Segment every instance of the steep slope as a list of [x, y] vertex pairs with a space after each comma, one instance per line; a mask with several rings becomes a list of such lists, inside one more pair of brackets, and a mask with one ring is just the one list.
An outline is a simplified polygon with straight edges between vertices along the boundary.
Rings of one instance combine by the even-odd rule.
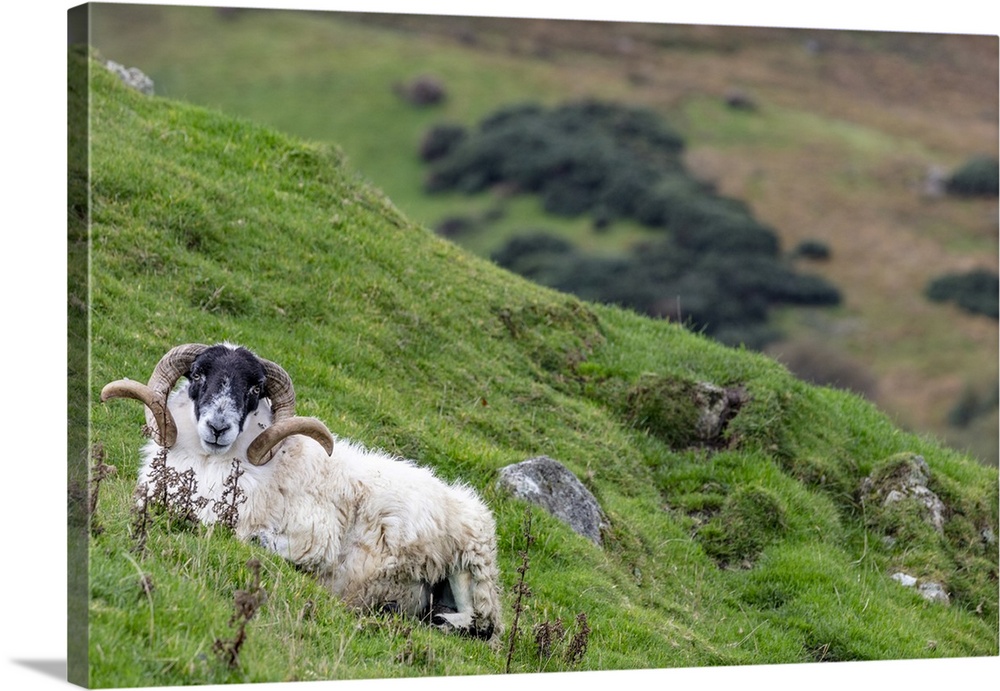
[[[825, 261], [798, 260], [799, 269], [818, 272], [840, 289], [844, 301], [836, 311], [792, 309], [774, 324], [790, 338], [769, 350], [802, 377], [864, 393], [908, 430], [934, 435], [994, 466], [997, 462], [998, 416], [995, 404], [998, 353], [997, 322], [925, 299], [924, 290], [931, 278], [976, 267], [997, 271], [997, 200], [926, 196], [923, 191], [930, 172], [943, 173], [997, 146], [997, 37], [616, 22], [586, 22], [371, 13], [248, 11], [221, 13], [206, 7], [103, 5], [94, 10], [94, 44], [109, 58], [141, 68], [155, 80], [157, 93], [237, 114], [310, 140], [340, 142], [354, 166], [386, 192], [412, 221], [453, 229], [464, 220], [466, 231], [452, 239], [484, 257], [527, 229], [548, 229], [589, 253], [623, 255], [652, 238], [640, 225], [617, 222], [597, 233], [585, 219], [553, 218], [529, 197], [492, 193], [466, 198], [423, 194], [424, 169], [415, 153], [428, 127], [440, 121], [472, 125], [496, 109], [526, 102], [552, 105], [590, 97], [654, 109], [685, 138], [687, 167], [724, 195], [747, 203], [755, 218], [778, 231], [784, 250], [817, 240], [831, 251]], [[447, 90], [444, 102], [418, 108], [397, 96], [397, 87], [429, 74]], [[971, 403], [988, 410], [969, 424], [955, 425], [954, 411]], [[725, 99], [734, 94], [755, 108], [731, 108]]]
[[[95, 61], [91, 63], [90, 387], [92, 455], [118, 471], [100, 482], [97, 509], [91, 516], [89, 682], [99, 687], [430, 675], [992, 655], [997, 654], [997, 471], [897, 429], [874, 406], [843, 392], [806, 385], [760, 354], [729, 349], [675, 325], [592, 304], [526, 282], [457, 248], [404, 217], [383, 194], [357, 180], [335, 149], [298, 140], [215, 112], [131, 91]], [[352, 615], [295, 569], [253, 545], [238, 544], [224, 529], [207, 530], [161, 516], [141, 526], [131, 510], [142, 414], [132, 406], [97, 404], [101, 385], [119, 377], [145, 378], [164, 350], [179, 342], [240, 341], [286, 368], [295, 381], [300, 413], [323, 418], [334, 432], [411, 458], [477, 486], [497, 515], [506, 611], [511, 616], [520, 567], [528, 560], [520, 637], [500, 652], [408, 622]], [[592, 490], [611, 522], [601, 548], [495, 488], [498, 469], [541, 453], [562, 461]], [[253, 583], [249, 559], [259, 559], [266, 600], [247, 624], [238, 665], [228, 667], [214, 649], [233, 639], [233, 596]], [[872, 499], [919, 461], [926, 460], [927, 488], [944, 502], [939, 531], [915, 498], [883, 508]], [[590, 631], [583, 658], [542, 654], [531, 627], [561, 619], [570, 637], [578, 614], [585, 613]], [[697, 434], [698, 393], [706, 382], [730, 392], [734, 415], [719, 435]], [[951, 602], [931, 602], [891, 579], [896, 571], [944, 586]]]

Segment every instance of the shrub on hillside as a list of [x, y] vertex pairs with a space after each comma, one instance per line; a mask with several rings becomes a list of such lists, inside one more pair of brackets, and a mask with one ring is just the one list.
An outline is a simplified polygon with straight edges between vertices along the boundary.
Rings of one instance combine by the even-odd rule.
[[434, 229], [437, 234], [443, 237], [449, 238], [453, 238], [465, 235], [477, 229], [478, 224], [476, 219], [466, 216], [459, 215], [457, 216], [449, 216], [443, 219], [436, 224]]
[[422, 160], [429, 163], [440, 159], [451, 153], [464, 139], [467, 135], [466, 129], [462, 125], [448, 124], [438, 124], [427, 131], [421, 141], [419, 153]]
[[761, 348], [780, 334], [766, 325], [771, 307], [781, 304], [833, 305], [840, 301], [839, 291], [821, 278], [796, 274], [776, 258], [765, 255], [733, 255], [694, 252], [668, 240], [642, 244], [625, 256], [609, 257], [587, 255], [565, 240], [538, 230], [511, 239], [491, 256], [501, 266], [538, 282], [592, 301], [623, 306], [648, 315], [677, 321], [729, 344]]
[[813, 384], [832, 387], [853, 392], [874, 401], [877, 392], [877, 380], [861, 362], [857, 361], [837, 348], [818, 340], [810, 339], [801, 339], [784, 342], [769, 349], [769, 354], [784, 364], [796, 377]]
[[556, 259], [563, 260], [573, 251], [573, 246], [569, 241], [541, 231], [529, 231], [510, 240], [499, 250], [491, 254], [491, 259], [499, 265], [507, 269], [516, 270], [525, 258], [541, 255], [554, 255]]
[[503, 108], [483, 120], [467, 137], [440, 124], [426, 135], [424, 159], [433, 163], [425, 183], [428, 192], [451, 190], [477, 194], [501, 182], [522, 193], [538, 194], [547, 213], [565, 216], [592, 215], [596, 227], [605, 228], [617, 218], [633, 219], [644, 225], [669, 230], [682, 245], [698, 250], [738, 253], [749, 252], [777, 253], [779, 243], [773, 231], [757, 221], [742, 202], [717, 196], [712, 188], [692, 178], [682, 164], [683, 141], [651, 111], [587, 100], [550, 109], [531, 104]]
[[950, 175], [946, 181], [944, 189], [951, 194], [961, 196], [998, 196], [998, 188], [1000, 188], [1000, 161], [996, 157], [980, 156], [969, 160]]
[[416, 106], [426, 106], [438, 104], [445, 100], [447, 94], [444, 84], [439, 78], [431, 75], [420, 75], [404, 83], [395, 83], [393, 89], [398, 96], [409, 103]]
[[680, 246], [700, 254], [757, 255], [776, 257], [779, 250], [779, 241], [775, 233], [746, 214], [730, 209], [727, 204], [702, 202], [686, 205], [673, 224], [673, 235]]
[[546, 110], [534, 104], [519, 105], [502, 109], [484, 119], [473, 133], [433, 166], [426, 182], [428, 191], [451, 190], [476, 193], [498, 182], [511, 183], [520, 191], [540, 194], [549, 213], [573, 216], [598, 210], [603, 214], [632, 215], [638, 202], [649, 190], [648, 181], [681, 168], [679, 155], [683, 147], [683, 141], [651, 112], [592, 101], [586, 101]]
[[831, 255], [830, 247], [824, 242], [817, 240], [804, 240], [796, 246], [792, 253], [792, 258], [802, 258], [815, 261], [825, 261], [829, 259]]
[[950, 425], [959, 428], [967, 428], [978, 418], [989, 415], [996, 419], [997, 410], [1000, 405], [1000, 393], [996, 388], [990, 387], [987, 391], [967, 386], [949, 411], [947, 418]]
[[755, 218], [743, 202], [718, 196], [712, 187], [689, 176], [680, 158], [684, 142], [651, 111], [592, 101], [546, 109], [531, 103], [504, 108], [485, 118], [473, 132], [448, 139], [444, 130], [434, 136], [447, 140], [447, 153], [433, 160], [427, 180], [428, 191], [480, 192], [500, 183], [516, 192], [538, 194], [547, 213], [564, 216], [591, 215], [595, 229], [605, 229], [618, 218], [632, 219], [648, 227], [663, 230], [663, 240], [644, 244], [622, 257], [590, 256], [572, 247], [567, 241], [536, 232], [513, 238], [492, 257], [498, 264], [530, 279], [590, 300], [620, 305], [649, 315], [677, 320], [728, 343], [760, 348], [778, 334], [766, 326], [769, 309], [776, 304], [835, 306], [840, 300], [840, 291], [820, 277], [800, 275], [781, 261], [778, 234]]
[[993, 271], [980, 269], [962, 273], [953, 273], [944, 275], [934, 279], [928, 283], [925, 293], [929, 299], [939, 302], [953, 302], [963, 309], [971, 313], [984, 315], [995, 319], [998, 318], [998, 293], [1000, 293], [1000, 277]]

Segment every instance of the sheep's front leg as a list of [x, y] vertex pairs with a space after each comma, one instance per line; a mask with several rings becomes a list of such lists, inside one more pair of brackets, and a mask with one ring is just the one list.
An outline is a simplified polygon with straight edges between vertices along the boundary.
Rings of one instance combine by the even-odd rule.
[[434, 623], [446, 628], [452, 628], [460, 630], [468, 630], [472, 624], [472, 575], [464, 570], [450, 573], [447, 579], [456, 612], [449, 612], [437, 611], [434, 616]]
[[484, 577], [481, 570], [473, 568], [453, 572], [434, 588], [435, 601], [433, 605], [433, 622], [444, 629], [457, 629], [463, 633], [497, 642], [502, 629], [499, 612], [499, 594], [489, 573]]

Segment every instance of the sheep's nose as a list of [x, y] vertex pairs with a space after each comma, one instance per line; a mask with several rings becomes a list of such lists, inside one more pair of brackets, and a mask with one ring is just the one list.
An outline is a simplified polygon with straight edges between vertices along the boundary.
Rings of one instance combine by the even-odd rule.
[[221, 436], [228, 429], [228, 425], [218, 427], [210, 422], [206, 423], [208, 427], [215, 436], [217, 438]]

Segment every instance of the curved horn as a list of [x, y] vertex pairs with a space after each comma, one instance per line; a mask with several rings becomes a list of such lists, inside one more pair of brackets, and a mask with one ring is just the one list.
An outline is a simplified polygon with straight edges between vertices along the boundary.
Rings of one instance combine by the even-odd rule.
[[274, 423], [287, 419], [293, 418], [295, 414], [295, 391], [289, 375], [280, 365], [265, 359], [259, 358], [264, 366], [266, 373], [266, 382], [267, 394], [271, 401], [272, 419]]
[[186, 375], [190, 368], [192, 362], [204, 351], [210, 346], [202, 344], [193, 343], [176, 346], [166, 353], [157, 364], [151, 376], [148, 384], [155, 394], [161, 397], [165, 400], [180, 377]]
[[149, 406], [156, 424], [154, 428], [158, 435], [157, 441], [161, 446], [172, 447], [176, 440], [176, 425], [167, 407], [167, 398], [180, 377], [186, 375], [192, 362], [209, 346], [202, 344], [193, 343], [176, 346], [167, 352], [157, 364], [149, 380], [148, 385], [154, 396], [154, 406]]
[[156, 365], [147, 385], [127, 379], [111, 382], [102, 389], [101, 400], [103, 402], [111, 398], [122, 397], [138, 400], [145, 404], [147, 425], [152, 428], [155, 441], [162, 446], [172, 447], [176, 441], [176, 425], [167, 406], [167, 397], [179, 378], [187, 373], [193, 360], [209, 347], [202, 344], [185, 344], [173, 348], [164, 355]]
[[149, 406], [153, 403], [153, 395], [152, 391], [148, 386], [127, 378], [111, 382], [104, 386], [100, 395], [100, 400], [102, 403], [112, 398], [130, 398], [141, 402]]
[[299, 434], [307, 436], [321, 444], [328, 455], [332, 455], [334, 442], [333, 436], [322, 421], [316, 418], [294, 416], [277, 421], [261, 433], [249, 446], [247, 452], [248, 461], [256, 466], [264, 465], [272, 459], [280, 443], [289, 436]]
[[[122, 379], [108, 383], [101, 391], [100, 399], [102, 403], [113, 398], [128, 398], [140, 401], [145, 405], [145, 414], [147, 424], [157, 437], [157, 442], [162, 443], [159, 433], [159, 429], [168, 429], [173, 422], [172, 417], [158, 401], [152, 390], [146, 385], [136, 381], [127, 379]], [[165, 426], [157, 425], [157, 419], [163, 420], [164, 418], [168, 421]]]

